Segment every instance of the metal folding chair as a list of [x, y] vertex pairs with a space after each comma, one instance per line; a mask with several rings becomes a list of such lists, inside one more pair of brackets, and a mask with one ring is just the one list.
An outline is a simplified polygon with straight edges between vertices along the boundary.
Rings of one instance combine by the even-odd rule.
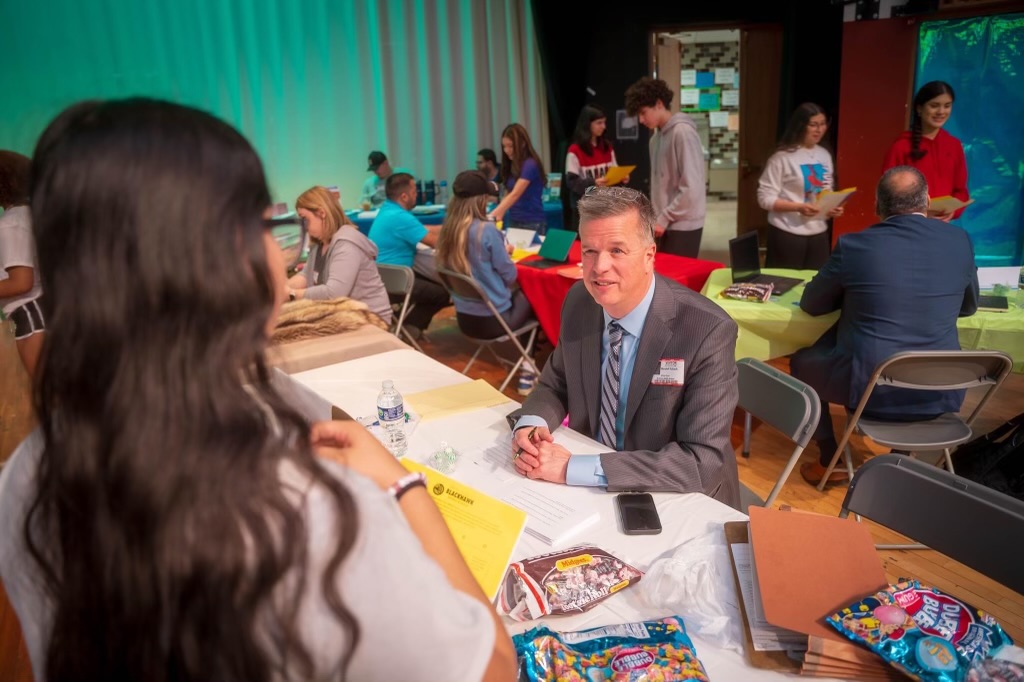
[[403, 326], [408, 313], [416, 306], [410, 300], [415, 279], [415, 275], [411, 267], [378, 263], [377, 268], [389, 296], [403, 297], [401, 304], [395, 304], [392, 308], [399, 307], [393, 316], [391, 332], [400, 339], [404, 336], [406, 341], [418, 351], [424, 352], [416, 341]]
[[[853, 512], [909, 537], [966, 565], [1018, 592], [1024, 593], [1024, 544], [1013, 539], [1024, 537], [1024, 502], [916, 459], [898, 455], [882, 455], [873, 458], [860, 467], [850, 484], [840, 514], [844, 518]], [[878, 548], [903, 547], [879, 545]]]
[[[512, 367], [498, 390], [503, 391], [524, 362], [532, 363], [532, 353], [539, 326], [536, 320], [529, 321], [518, 329], [512, 330], [476, 280], [469, 276], [449, 269], [438, 267], [438, 274], [443, 284], [451, 295], [484, 303], [505, 333], [495, 338], [483, 338], [467, 333], [460, 324], [460, 331], [478, 347], [461, 373], [466, 374], [485, 346], [498, 361]], [[519, 358], [513, 363], [497, 354], [493, 348], [494, 344], [510, 341], [518, 352]], [[518, 337], [528, 335], [527, 344], [523, 346]]]
[[[842, 452], [850, 459], [849, 440], [855, 429], [882, 446], [913, 452], [942, 450], [946, 469], [953, 471], [950, 453], [952, 448], [972, 438], [971, 424], [1011, 371], [1013, 363], [1007, 354], [997, 351], [962, 351], [911, 351], [898, 353], [881, 363], [873, 374], [856, 409], [848, 419], [847, 428], [817, 489], [822, 491]], [[914, 422], [897, 422], [866, 418], [862, 414], [876, 385], [934, 391], [987, 387], [986, 392], [966, 422], [958, 414], [947, 413], [933, 419]]]
[[746, 412], [744, 429], [743, 456], [749, 458], [752, 416], [756, 417], [795, 442], [795, 448], [763, 506], [771, 507], [791, 473], [812, 436], [820, 418], [820, 401], [814, 389], [803, 382], [760, 361], [752, 358], [745, 358], [737, 361], [737, 377], [739, 392], [738, 406]]

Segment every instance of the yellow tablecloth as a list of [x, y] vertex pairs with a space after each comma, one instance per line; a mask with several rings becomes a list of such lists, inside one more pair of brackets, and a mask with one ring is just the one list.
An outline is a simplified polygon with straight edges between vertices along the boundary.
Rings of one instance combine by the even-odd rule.
[[[839, 312], [813, 318], [799, 309], [798, 304], [804, 285], [799, 285], [782, 296], [774, 297], [767, 303], [756, 303], [720, 298], [719, 293], [732, 282], [731, 269], [720, 269], [712, 272], [701, 293], [721, 306], [739, 325], [739, 334], [736, 348], [736, 358], [751, 357], [764, 360], [785, 356], [816, 341], [838, 318]], [[1011, 298], [1011, 309], [1006, 313], [983, 312], [957, 320], [961, 348], [1000, 350], [1012, 355], [1015, 372], [1024, 372], [1024, 292], [1017, 291], [1015, 300]], [[816, 272], [811, 270], [764, 269], [763, 273], [800, 278], [809, 281]]]

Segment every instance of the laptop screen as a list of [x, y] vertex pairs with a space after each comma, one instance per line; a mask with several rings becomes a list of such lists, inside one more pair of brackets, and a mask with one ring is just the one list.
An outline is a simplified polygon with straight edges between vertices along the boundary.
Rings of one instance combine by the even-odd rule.
[[573, 243], [577, 236], [575, 232], [557, 229], [548, 229], [542, 246], [538, 254], [543, 258], [551, 260], [565, 262]]
[[758, 244], [758, 234], [755, 230], [729, 240], [729, 248], [732, 272], [734, 282], [743, 282], [758, 276], [760, 271]]

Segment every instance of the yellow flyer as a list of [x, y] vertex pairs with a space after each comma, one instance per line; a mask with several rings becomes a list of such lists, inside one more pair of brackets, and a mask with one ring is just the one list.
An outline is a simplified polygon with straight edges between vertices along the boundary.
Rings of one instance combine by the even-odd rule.
[[401, 463], [411, 472], [421, 472], [426, 475], [428, 491], [440, 510], [460, 552], [480, 586], [491, 601], [495, 598], [516, 545], [525, 526], [527, 514], [523, 511], [441, 474], [427, 466], [404, 458]]

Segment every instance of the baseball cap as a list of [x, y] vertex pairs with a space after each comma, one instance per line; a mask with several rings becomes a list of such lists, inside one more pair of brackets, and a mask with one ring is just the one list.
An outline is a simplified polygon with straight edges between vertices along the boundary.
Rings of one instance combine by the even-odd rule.
[[376, 171], [380, 165], [387, 161], [386, 155], [380, 151], [371, 151], [368, 157], [369, 162], [368, 171]]
[[489, 181], [481, 172], [473, 170], [460, 172], [453, 182], [452, 189], [453, 195], [462, 198], [470, 198], [483, 195], [498, 196], [498, 190], [495, 184]]

